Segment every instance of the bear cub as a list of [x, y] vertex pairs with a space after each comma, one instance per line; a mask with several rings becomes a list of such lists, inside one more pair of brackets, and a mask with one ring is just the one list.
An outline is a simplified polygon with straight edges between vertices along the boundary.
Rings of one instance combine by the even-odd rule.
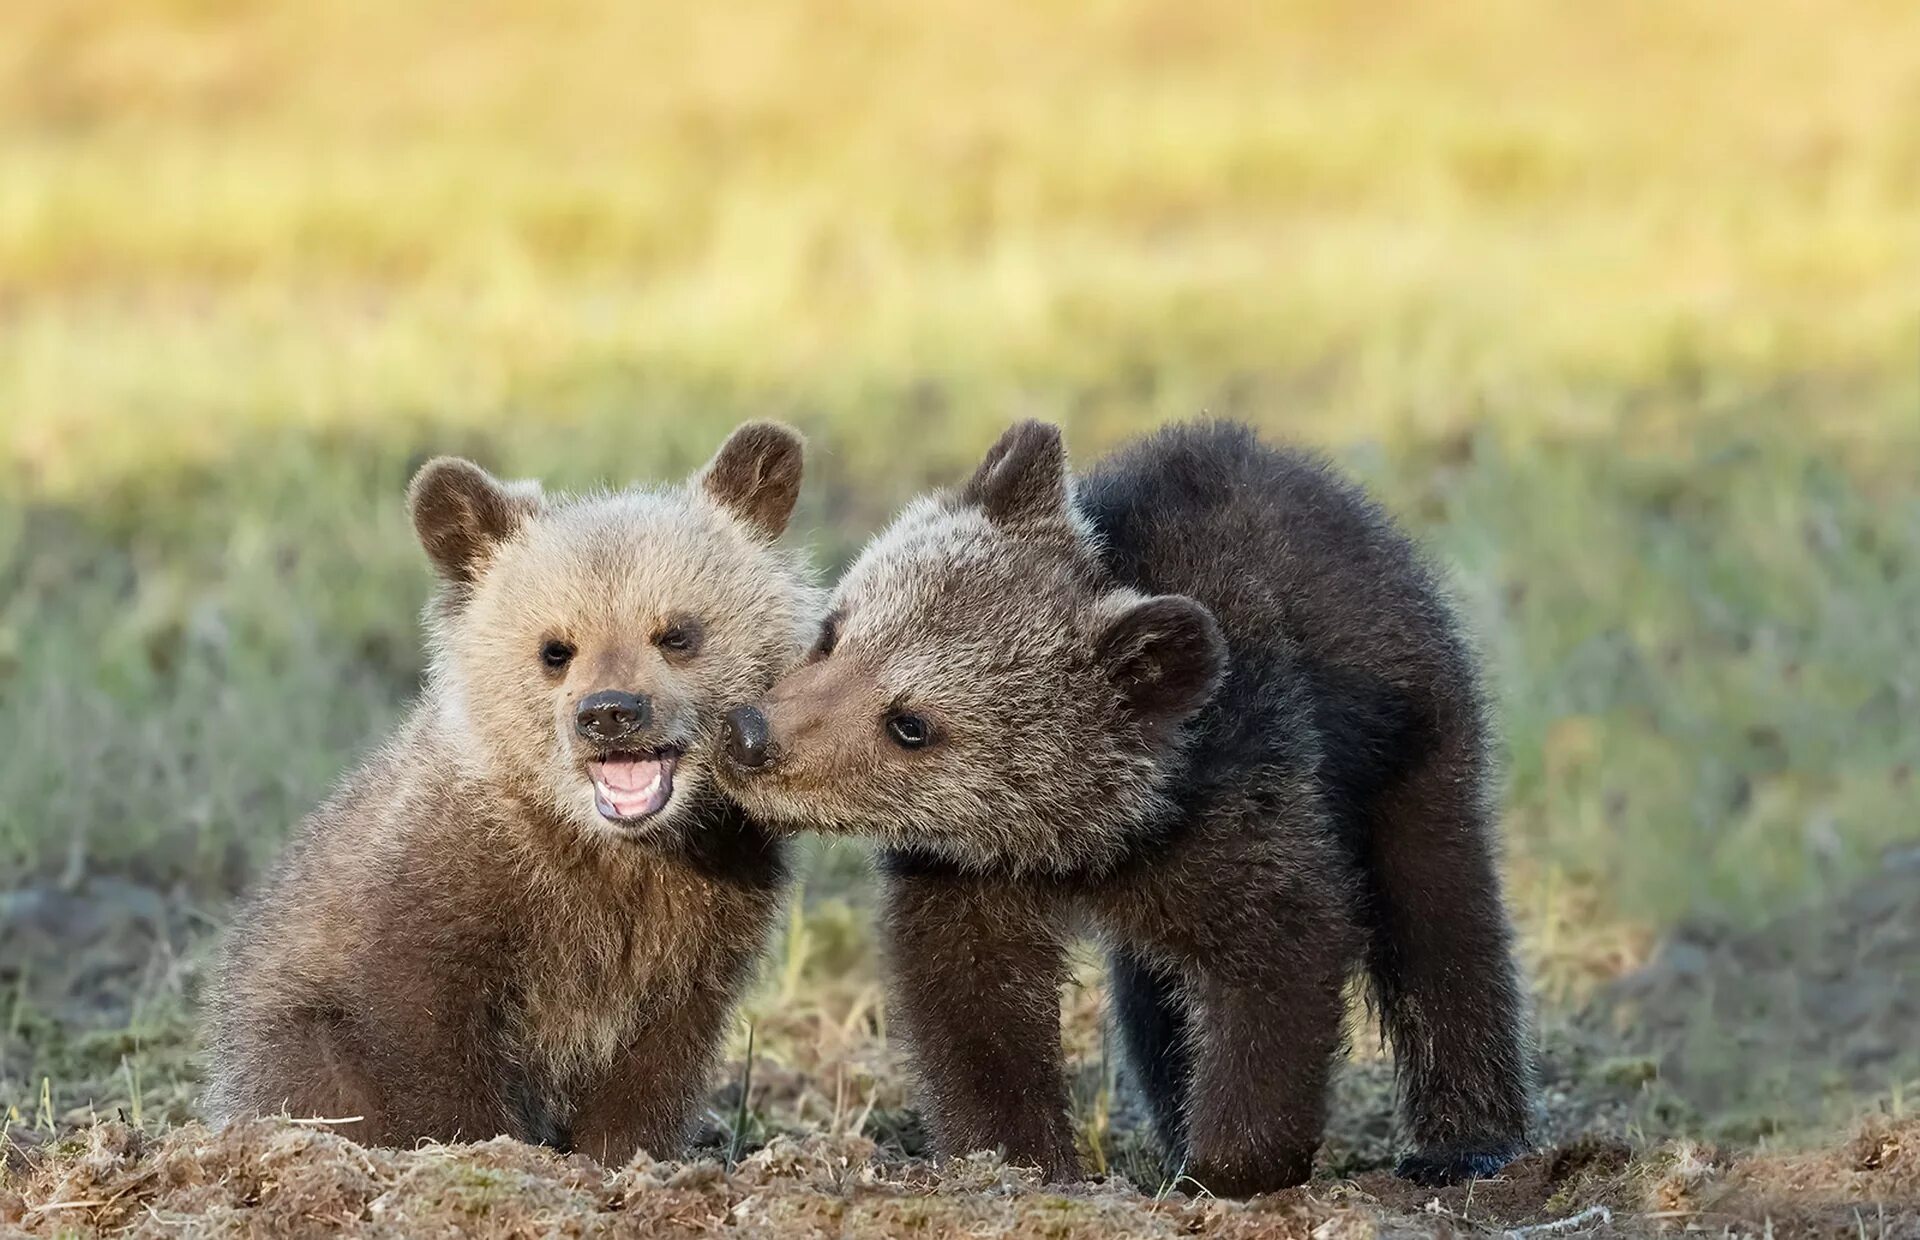
[[1115, 1022], [1173, 1166], [1218, 1195], [1245, 1195], [1307, 1179], [1324, 1125], [1328, 1076], [1344, 1043], [1346, 982], [1363, 964], [1396, 1055], [1410, 1152], [1400, 1173], [1426, 1184], [1490, 1174], [1527, 1148], [1532, 1064], [1497, 868], [1488, 721], [1474, 660], [1432, 574], [1378, 505], [1317, 460], [1264, 446], [1246, 427], [1213, 423], [1167, 428], [1071, 478], [1057, 428], [1029, 422], [1007, 432], [963, 489], [918, 499], [869, 545], [839, 585], [811, 657], [757, 704], [730, 712], [724, 782], [751, 812], [788, 827], [863, 834], [881, 842], [890, 1012], [907, 1043], [937, 1149], [950, 1154], [995, 1147], [1058, 1178], [1078, 1174], [1058, 1024], [1068, 936], [1089, 929], [1110, 950]]
[[811, 644], [822, 600], [803, 557], [775, 546], [798, 496], [803, 443], [788, 427], [743, 425], [687, 484], [575, 498], [545, 497], [535, 483], [502, 484], [463, 459], [429, 461], [410, 486], [411, 518], [440, 581], [428, 618], [432, 662], [420, 700], [396, 735], [302, 825], [278, 866], [230, 929], [212, 1010], [210, 1109], [217, 1119], [279, 1113], [324, 1118], [361, 1143], [474, 1140], [505, 1134], [618, 1163], [639, 1150], [675, 1157], [690, 1136], [738, 994], [764, 945], [783, 895], [781, 848], [710, 779], [722, 711], [764, 692]]

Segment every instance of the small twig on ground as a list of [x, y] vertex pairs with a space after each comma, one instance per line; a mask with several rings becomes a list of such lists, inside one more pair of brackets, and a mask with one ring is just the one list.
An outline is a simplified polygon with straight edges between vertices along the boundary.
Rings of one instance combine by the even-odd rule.
[[1610, 1224], [1612, 1220], [1610, 1209], [1603, 1205], [1596, 1205], [1578, 1213], [1558, 1220], [1510, 1229], [1505, 1234], [1507, 1240], [1522, 1240], [1529, 1236], [1553, 1234], [1574, 1229], [1590, 1222]]
[[34, 1215], [74, 1209], [88, 1209], [100, 1207], [110, 1204], [107, 1199], [90, 1199], [86, 1200], [51, 1202], [29, 1208], [25, 1213]]
[[143, 1207], [155, 1224], [165, 1227], [180, 1227], [188, 1225], [192, 1219], [168, 1219], [161, 1216], [150, 1203], [142, 1203]]

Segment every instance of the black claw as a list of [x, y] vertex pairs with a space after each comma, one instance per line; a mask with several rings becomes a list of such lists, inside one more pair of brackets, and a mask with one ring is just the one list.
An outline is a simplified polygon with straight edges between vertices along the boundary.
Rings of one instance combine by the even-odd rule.
[[1395, 1168], [1398, 1176], [1425, 1187], [1439, 1187], [1492, 1176], [1527, 1150], [1521, 1143], [1501, 1143], [1490, 1146], [1441, 1146], [1417, 1151], [1404, 1157]]

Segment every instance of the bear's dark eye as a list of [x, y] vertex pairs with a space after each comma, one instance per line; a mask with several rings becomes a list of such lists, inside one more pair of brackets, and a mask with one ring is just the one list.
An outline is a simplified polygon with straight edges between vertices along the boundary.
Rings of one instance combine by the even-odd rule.
[[916, 750], [925, 747], [932, 738], [932, 727], [923, 717], [909, 713], [897, 712], [888, 717], [886, 728], [889, 735], [895, 743], [905, 749]]
[[684, 656], [697, 652], [702, 638], [702, 631], [697, 621], [689, 620], [679, 620], [667, 626], [655, 638], [655, 645], [666, 653]]
[[558, 671], [566, 667], [577, 652], [572, 644], [558, 639], [548, 639], [541, 647], [540, 656], [545, 667], [552, 671]]
[[823, 658], [832, 654], [839, 640], [839, 625], [836, 617], [830, 616], [823, 621], [813, 653], [816, 658]]

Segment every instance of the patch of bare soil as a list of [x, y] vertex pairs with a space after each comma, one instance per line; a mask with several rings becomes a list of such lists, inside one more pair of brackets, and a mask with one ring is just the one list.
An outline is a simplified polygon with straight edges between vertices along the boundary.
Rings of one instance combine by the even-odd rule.
[[184, 900], [145, 885], [109, 876], [92, 876], [69, 887], [55, 884], [28, 885], [0, 892], [0, 983], [8, 992], [25, 994], [51, 1015], [73, 1024], [126, 1024], [130, 999], [187, 939], [189, 918]]
[[193, 1117], [198, 1084], [194, 1063], [191, 997], [210, 923], [183, 896], [111, 876], [94, 876], [75, 883], [30, 885], [0, 892], [0, 1114], [22, 1124], [30, 1118], [42, 1125], [84, 1123], [119, 1106], [153, 1121], [184, 1122]]
[[1703, 1116], [1717, 1117], [1716, 1135], [1745, 1140], [1818, 1117], [1826, 1110], [1857, 1111], [1860, 1099], [1912, 1091], [1920, 1082], [1920, 886], [1920, 845], [1889, 852], [1878, 872], [1836, 900], [1793, 910], [1755, 929], [1741, 931], [1710, 924], [1693, 924], [1670, 936], [1647, 967], [1613, 985], [1601, 998], [1595, 1013], [1611, 1039], [1646, 1056], [1661, 1081]]
[[778, 1139], [730, 1169], [717, 1160], [667, 1164], [642, 1157], [619, 1169], [508, 1140], [400, 1151], [363, 1148], [320, 1127], [258, 1120], [216, 1132], [190, 1124], [156, 1140], [117, 1122], [101, 1123], [50, 1148], [11, 1151], [0, 1195], [0, 1225], [32, 1235], [289, 1235], [662, 1236], [1013, 1237], [1295, 1237], [1507, 1235], [1646, 1235], [1702, 1231], [1716, 1235], [1920, 1237], [1920, 1120], [1871, 1122], [1842, 1146], [1798, 1155], [1736, 1155], [1688, 1144], [1667, 1145], [1637, 1158], [1620, 1142], [1582, 1142], [1534, 1155], [1495, 1179], [1446, 1190], [1422, 1190], [1379, 1171], [1236, 1203], [1182, 1193], [1148, 1196], [1121, 1179], [1067, 1188], [1047, 1187], [985, 1155], [944, 1165], [888, 1160], [863, 1137]]

